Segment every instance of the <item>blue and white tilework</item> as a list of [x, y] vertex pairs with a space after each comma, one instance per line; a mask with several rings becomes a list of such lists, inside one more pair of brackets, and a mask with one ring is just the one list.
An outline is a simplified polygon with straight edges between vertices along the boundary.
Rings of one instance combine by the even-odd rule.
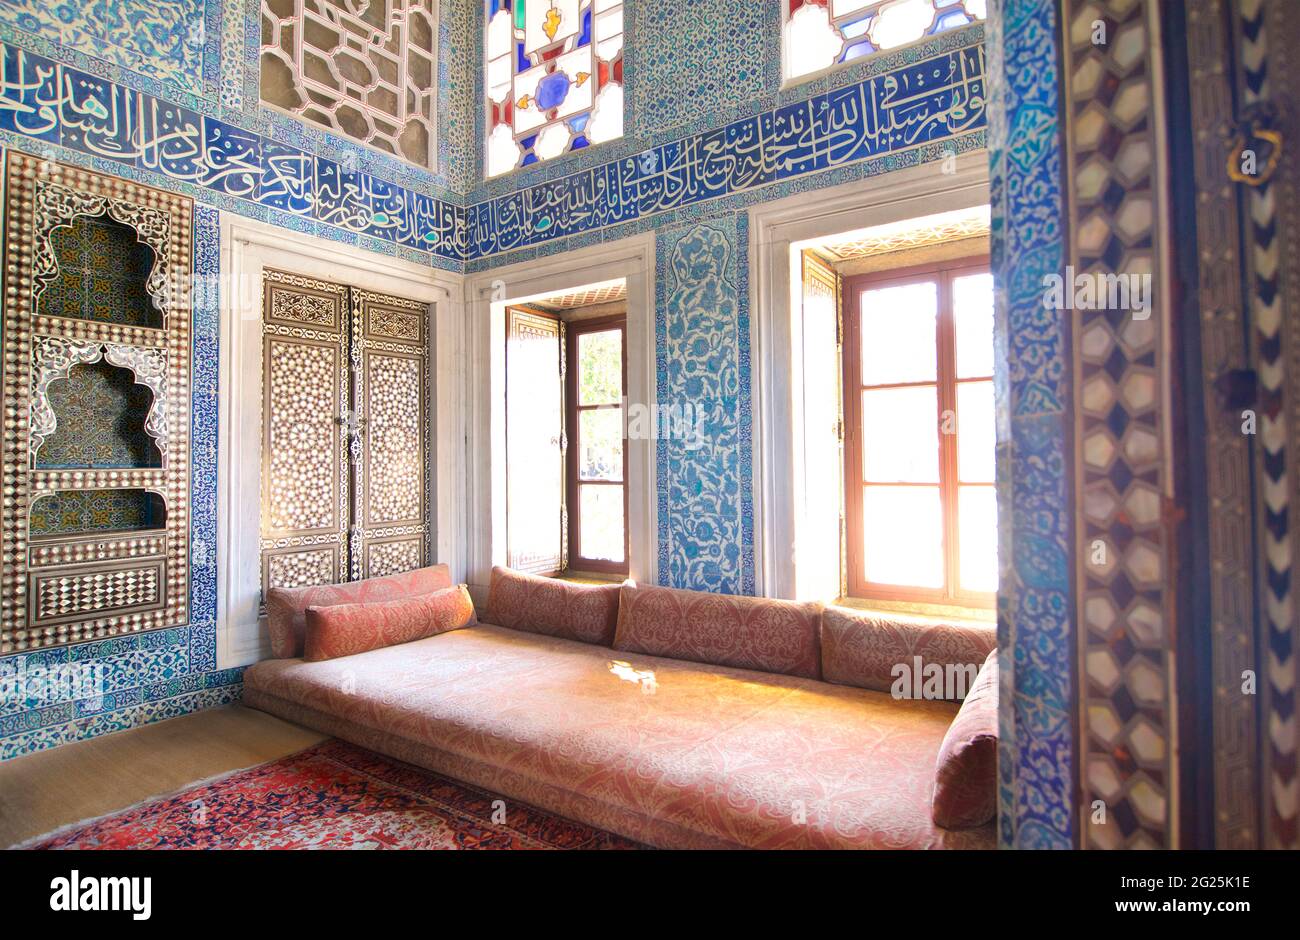
[[736, 594], [754, 594], [752, 478], [748, 294], [747, 285], [747, 216], [733, 214], [660, 232], [656, 244], [656, 305], [657, 403], [682, 420], [677, 433], [657, 441], [659, 572], [661, 584]]
[[990, 6], [989, 35], [992, 258], [996, 287], [995, 340], [1006, 352], [997, 358], [1000, 559], [1002, 566], [998, 605], [1001, 696], [1014, 707], [1000, 709], [999, 836], [1001, 845], [1030, 848], [1070, 848], [1076, 836], [1073, 815], [1072, 557], [1072, 494], [1067, 470], [1070, 430], [1069, 321], [1043, 303], [1043, 276], [1063, 268], [1065, 206], [1061, 186], [1060, 118], [1057, 99], [1059, 39], [1055, 4], [1041, 0], [998, 0]]

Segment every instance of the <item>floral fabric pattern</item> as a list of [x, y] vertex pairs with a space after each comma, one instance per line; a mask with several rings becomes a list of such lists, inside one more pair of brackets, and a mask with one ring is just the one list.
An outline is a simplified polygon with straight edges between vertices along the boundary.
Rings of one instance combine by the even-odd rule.
[[619, 604], [619, 585], [586, 585], [527, 574], [502, 567], [494, 567], [491, 573], [487, 620], [495, 624], [525, 631], [607, 646], [613, 642]]
[[453, 586], [448, 565], [440, 564], [385, 577], [345, 583], [297, 588], [274, 588], [266, 593], [267, 622], [273, 656], [277, 658], [301, 657], [304, 652], [307, 608], [385, 601], [424, 594]]
[[948, 622], [899, 614], [880, 614], [829, 606], [823, 613], [821, 634], [824, 678], [827, 682], [889, 692], [895, 680], [893, 670], [899, 663], [912, 670], [915, 657], [920, 657], [922, 665], [970, 666], [971, 676], [997, 644], [995, 624]]
[[957, 707], [947, 702], [895, 701], [885, 694], [794, 677], [611, 652], [602, 647], [482, 624], [339, 661], [267, 660], [248, 668], [244, 702], [363, 746], [628, 838], [660, 847], [849, 848], [984, 848], [993, 846], [992, 826], [952, 832], [935, 825], [930, 811], [938, 750]]
[[814, 602], [799, 602], [715, 594], [651, 586], [625, 584], [621, 589], [615, 647], [620, 650], [812, 678], [821, 677], [819, 633], [822, 604]]
[[474, 607], [465, 584], [427, 594], [388, 601], [307, 608], [306, 615], [305, 660], [317, 661], [353, 655], [375, 649], [407, 643], [476, 623]]
[[996, 649], [988, 655], [974, 686], [944, 737], [937, 762], [933, 802], [933, 818], [937, 824], [952, 829], [982, 826], [992, 822], [996, 813], [996, 787], [998, 732], [998, 661]]
[[373, 753], [335, 739], [281, 759], [239, 771], [34, 840], [22, 847], [41, 850], [56, 849], [368, 849], [476, 850], [481, 849], [633, 849], [639, 846], [619, 837], [520, 804], [509, 807], [504, 820], [494, 813], [495, 795]]

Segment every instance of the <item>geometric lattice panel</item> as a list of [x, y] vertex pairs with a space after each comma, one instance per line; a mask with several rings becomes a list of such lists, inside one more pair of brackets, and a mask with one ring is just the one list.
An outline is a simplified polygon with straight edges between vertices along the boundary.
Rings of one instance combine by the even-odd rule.
[[263, 590], [279, 587], [296, 587], [344, 581], [349, 508], [346, 422], [350, 365], [347, 356], [347, 287], [285, 272], [264, 271], [261, 537]]
[[434, 0], [264, 0], [261, 6], [262, 40], [260, 63], [261, 102], [426, 168], [434, 157], [435, 105], [437, 90], [436, 38], [438, 33], [437, 4]]
[[163, 564], [160, 560], [144, 566], [134, 565], [113, 570], [97, 570], [54, 576], [38, 575], [33, 577], [35, 621], [39, 623], [98, 615], [127, 608], [147, 609], [161, 604], [163, 585]]

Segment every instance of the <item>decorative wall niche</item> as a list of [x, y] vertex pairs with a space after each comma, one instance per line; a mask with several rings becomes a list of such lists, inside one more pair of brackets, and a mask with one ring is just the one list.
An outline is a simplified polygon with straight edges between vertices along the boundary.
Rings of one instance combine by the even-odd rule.
[[34, 424], [32, 438], [34, 468], [39, 469], [112, 468], [156, 468], [162, 466], [162, 454], [157, 437], [165, 434], [160, 412], [154, 412], [155, 392], [145, 384], [138, 384], [130, 369], [115, 366], [104, 357], [95, 363], [75, 363], [62, 379], [50, 382], [43, 398], [33, 402], [33, 409], [54, 426], [48, 433], [40, 433]]
[[188, 621], [189, 422], [171, 417], [188, 415], [190, 404], [190, 299], [192, 202], [185, 197], [10, 151], [6, 163], [4, 246], [5, 348], [24, 352], [3, 360], [3, 487], [8, 497], [0, 511], [0, 654], [184, 624]]
[[148, 282], [157, 258], [148, 244], [139, 240], [131, 227], [106, 215], [92, 216], [83, 215], [55, 228], [50, 237], [58, 273], [45, 282], [38, 299], [38, 310], [45, 315], [155, 328], [162, 328], [162, 313], [148, 293]]
[[33, 541], [72, 535], [119, 533], [135, 531], [165, 529], [167, 512], [161, 494], [137, 489], [115, 490], [75, 490], [57, 491], [33, 500], [29, 518], [29, 532]]

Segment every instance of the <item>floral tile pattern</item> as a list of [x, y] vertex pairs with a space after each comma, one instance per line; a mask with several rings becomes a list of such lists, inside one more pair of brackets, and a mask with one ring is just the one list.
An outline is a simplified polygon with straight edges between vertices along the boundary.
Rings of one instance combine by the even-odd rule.
[[205, 94], [205, 84], [215, 80], [215, 51], [220, 32], [221, 0], [153, 0], [146, 4], [127, 4], [105, 0], [55, 0], [8, 0], [0, 6], [0, 22], [65, 48], [121, 67], [171, 87], [197, 95]]
[[659, 493], [659, 577], [664, 585], [746, 595], [754, 593], [751, 437], [749, 430], [749, 354], [748, 293], [741, 270], [747, 267], [745, 217], [735, 215], [661, 232], [657, 239], [656, 290], [657, 401], [698, 417], [703, 434], [659, 439], [657, 454]]
[[1000, 0], [990, 5], [990, 180], [992, 215], [992, 264], [996, 282], [995, 343], [1006, 350], [995, 376], [998, 411], [997, 443], [1001, 572], [998, 600], [1000, 695], [1014, 707], [1000, 710], [999, 839], [1003, 847], [1070, 848], [1075, 837], [1073, 805], [1072, 526], [1067, 463], [1069, 424], [1068, 318], [1043, 304], [1043, 274], [1058, 272], [1064, 264], [1062, 170], [1057, 84], [1058, 25], [1053, 4], [1025, 0]]

